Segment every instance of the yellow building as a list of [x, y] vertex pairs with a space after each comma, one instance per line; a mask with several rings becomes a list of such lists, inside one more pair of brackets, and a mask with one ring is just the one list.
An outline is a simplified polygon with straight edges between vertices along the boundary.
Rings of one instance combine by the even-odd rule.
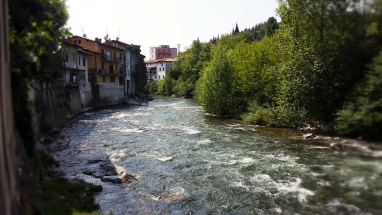
[[74, 36], [72, 38], [72, 42], [83, 47], [87, 52], [91, 52], [93, 55], [88, 57], [88, 65], [89, 81], [93, 81], [97, 83], [113, 83], [118, 84], [123, 83], [123, 74], [121, 70], [121, 63], [123, 63], [123, 59], [125, 51], [124, 47], [119, 45], [112, 42], [105, 36], [106, 40], [103, 44], [101, 39], [96, 37], [94, 41], [84, 37]]

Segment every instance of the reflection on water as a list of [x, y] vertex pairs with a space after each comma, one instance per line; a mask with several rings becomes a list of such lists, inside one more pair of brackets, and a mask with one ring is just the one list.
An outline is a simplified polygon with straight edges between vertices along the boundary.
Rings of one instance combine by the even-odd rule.
[[[113, 163], [123, 166], [135, 176], [136, 182], [125, 185], [126, 195], [133, 195], [123, 202], [108, 202], [106, 197], [113, 198], [113, 192], [99, 197], [102, 211], [106, 213], [114, 208], [117, 214], [142, 214], [159, 210], [159, 213], [184, 214], [382, 214], [382, 155], [381, 150], [371, 150], [363, 144], [350, 140], [344, 150], [329, 150], [330, 143], [344, 141], [333, 137], [324, 137], [312, 140], [302, 140], [303, 133], [289, 129], [278, 129], [250, 126], [234, 120], [221, 119], [207, 115], [191, 100], [168, 98], [159, 98], [142, 107], [121, 107], [99, 110], [82, 114], [69, 126], [63, 130], [63, 134], [70, 136], [72, 143], [95, 153], [104, 152]], [[164, 193], [184, 196], [187, 200], [169, 205], [159, 200]], [[131, 201], [135, 206], [139, 203], [142, 207], [132, 207]], [[100, 179], [87, 179], [95, 181]]]

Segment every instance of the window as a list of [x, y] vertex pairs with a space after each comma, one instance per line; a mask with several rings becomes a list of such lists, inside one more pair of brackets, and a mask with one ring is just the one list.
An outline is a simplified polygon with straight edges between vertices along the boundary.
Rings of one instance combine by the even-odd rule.
[[78, 40], [78, 44], [81, 44], [81, 40]]
[[165, 78], [163, 74], [163, 80]]
[[83, 66], [86, 66], [86, 61], [84, 56], [83, 59]]
[[157, 76], [155, 76], [155, 79], [157, 79]]
[[77, 42], [78, 41], [74, 40], [74, 43], [77, 44]]
[[115, 82], [115, 76], [110, 76], [110, 82]]
[[116, 65], [116, 70], [118, 70], [118, 68], [116, 64], [115, 67]]
[[64, 59], [65, 57], [65, 62], [68, 62], [68, 54], [66, 52]]
[[113, 65], [109, 65], [109, 69], [110, 71], [108, 72], [113, 73]]
[[75, 52], [73, 52], [73, 58], [72, 58], [74, 62], [75, 60]]
[[101, 62], [101, 68], [104, 69], [104, 62]]
[[80, 62], [81, 64], [81, 60], [79, 55], [79, 57], [78, 64], [81, 65]]
[[103, 78], [103, 82], [105, 82], [105, 76], [101, 77]]

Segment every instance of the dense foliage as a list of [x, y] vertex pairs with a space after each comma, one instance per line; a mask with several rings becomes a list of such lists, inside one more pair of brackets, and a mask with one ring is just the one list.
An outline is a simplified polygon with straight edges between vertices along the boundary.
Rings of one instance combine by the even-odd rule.
[[58, 50], [60, 46], [60, 40], [69, 35], [69, 31], [64, 27], [68, 18], [68, 14], [63, 0], [11, 0], [8, 2], [9, 8], [9, 23], [11, 68], [14, 72], [12, 74], [12, 96], [15, 120], [15, 124], [20, 133], [21, 138], [23, 139], [24, 145], [29, 156], [34, 156], [35, 129], [31, 107], [32, 105], [29, 100], [29, 92], [33, 87], [32, 80], [51, 81], [61, 76], [62, 63], [62, 59]]
[[378, 77], [378, 57], [367, 71], [367, 67], [380, 50], [382, 39], [382, 22], [381, 9], [382, 1], [378, 0], [363, 1], [353, 0], [279, 0], [278, 12], [281, 23], [271, 16], [266, 22], [255, 25], [255, 27], [241, 31], [235, 26], [230, 34], [218, 36], [205, 43], [195, 40], [187, 51], [179, 54], [178, 59], [164, 80], [158, 82], [158, 92], [165, 95], [175, 94], [179, 96], [196, 98], [207, 112], [223, 116], [235, 117], [239, 116], [252, 123], [276, 126], [294, 127], [308, 125], [337, 125], [338, 131], [351, 135], [363, 135], [370, 138], [377, 136], [375, 131], [382, 130], [380, 116], [381, 110], [376, 99], [370, 99], [370, 94], [377, 95], [377, 91], [369, 88], [378, 89], [379, 83], [366, 81]]

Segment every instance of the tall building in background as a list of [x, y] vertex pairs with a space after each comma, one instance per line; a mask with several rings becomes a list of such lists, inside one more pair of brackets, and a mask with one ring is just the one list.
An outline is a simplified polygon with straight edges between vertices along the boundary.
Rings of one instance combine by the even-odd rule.
[[149, 56], [150, 60], [164, 59], [169, 58], [176, 58], [177, 56], [177, 48], [170, 48], [170, 46], [168, 45], [161, 45], [158, 47], [150, 47], [150, 51]]

